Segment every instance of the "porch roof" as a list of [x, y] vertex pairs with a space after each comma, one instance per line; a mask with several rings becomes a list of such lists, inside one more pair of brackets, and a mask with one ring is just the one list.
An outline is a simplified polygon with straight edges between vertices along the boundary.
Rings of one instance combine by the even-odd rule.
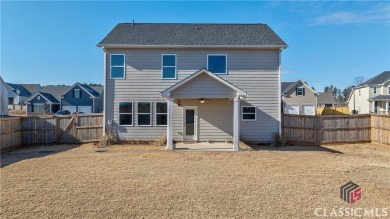
[[373, 97], [368, 100], [372, 101], [390, 101], [390, 95], [380, 95]]
[[[216, 75], [209, 71], [204, 68], [203, 68], [198, 71], [194, 73], [186, 78], [182, 80], [165, 90], [161, 92], [161, 96], [168, 98], [173, 97], [170, 95], [176, 91], [180, 90], [180, 88], [186, 87], [183, 85], [188, 85], [192, 82], [196, 83], [200, 83], [201, 82], [196, 80], [199, 79], [203, 76], [208, 76], [212, 78], [215, 83], [219, 84], [222, 89], [223, 86], [223, 88], [231, 90], [234, 95], [233, 97], [237, 96], [245, 98], [247, 94], [246, 92], [235, 86], [217, 75]], [[187, 97], [197, 97], [201, 98], [208, 97], [213, 97], [213, 93], [205, 95], [206, 94], [193, 94]], [[194, 87], [198, 87], [202, 84], [195, 84], [196, 86]], [[194, 88], [194, 93], [197, 91]], [[199, 87], [198, 91], [202, 89], [200, 88]]]

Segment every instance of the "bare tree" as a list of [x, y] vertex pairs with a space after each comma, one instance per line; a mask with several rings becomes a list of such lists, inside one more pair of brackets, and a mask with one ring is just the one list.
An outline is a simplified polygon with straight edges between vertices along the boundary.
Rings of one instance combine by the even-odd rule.
[[354, 78], [354, 80], [353, 84], [357, 86], [363, 83], [364, 81], [364, 76], [358, 76]]

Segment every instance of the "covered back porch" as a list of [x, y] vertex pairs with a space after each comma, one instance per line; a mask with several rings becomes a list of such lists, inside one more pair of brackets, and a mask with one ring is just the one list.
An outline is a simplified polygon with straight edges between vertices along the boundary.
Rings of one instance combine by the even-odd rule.
[[216, 75], [210, 72], [205, 69], [201, 69], [193, 74], [172, 86], [161, 93], [168, 103], [167, 140], [167, 149], [172, 151], [175, 147], [174, 141], [179, 142], [222, 142], [226, 144], [230, 144], [232, 150], [238, 150], [239, 146], [240, 122], [240, 101], [246, 97], [245, 92]]

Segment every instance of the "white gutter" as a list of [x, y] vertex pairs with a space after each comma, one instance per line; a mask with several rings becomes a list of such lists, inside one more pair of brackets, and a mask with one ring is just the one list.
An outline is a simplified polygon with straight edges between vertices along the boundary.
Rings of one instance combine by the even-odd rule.
[[151, 48], [171, 48], [175, 49], [186, 48], [186, 49], [191, 48], [216, 48], [237, 49], [277, 49], [286, 48], [289, 46], [285, 45], [139, 45], [119, 44], [99, 44], [96, 46], [104, 48], [102, 49], [109, 48], [107, 49], [114, 48], [131, 48], [135, 49], [142, 48], [146, 49]]

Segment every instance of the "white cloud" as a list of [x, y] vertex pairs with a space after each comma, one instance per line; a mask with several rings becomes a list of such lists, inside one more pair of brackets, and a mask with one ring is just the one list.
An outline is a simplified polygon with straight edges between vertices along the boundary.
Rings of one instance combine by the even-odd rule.
[[390, 4], [386, 3], [387, 4], [379, 4], [372, 8], [368, 10], [364, 11], [341, 11], [332, 13], [315, 18], [312, 24], [313, 25], [339, 24], [368, 24], [381, 23], [390, 24]]

